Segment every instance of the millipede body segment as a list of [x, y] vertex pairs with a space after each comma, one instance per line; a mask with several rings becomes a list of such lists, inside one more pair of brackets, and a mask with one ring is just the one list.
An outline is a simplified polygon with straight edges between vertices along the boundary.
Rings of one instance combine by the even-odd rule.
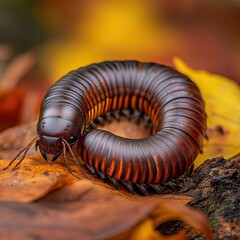
[[[39, 138], [37, 144], [44, 158], [49, 154], [54, 154], [53, 161], [63, 152], [63, 139], [71, 146], [77, 143], [77, 149], [80, 156], [87, 166], [112, 179], [120, 180], [124, 183], [145, 184], [157, 184], [166, 182], [183, 174], [191, 165], [202, 148], [206, 127], [206, 115], [204, 109], [204, 103], [198, 88], [188, 77], [169, 67], [154, 63], [143, 63], [135, 61], [109, 61], [87, 66], [71, 72], [64, 76], [50, 88], [41, 105], [41, 110], [37, 130]], [[96, 129], [85, 132], [86, 128], [97, 117], [109, 112], [122, 111], [127, 109], [136, 110], [145, 114], [152, 120], [152, 135], [142, 139], [130, 139], [121, 137], [104, 130]]]

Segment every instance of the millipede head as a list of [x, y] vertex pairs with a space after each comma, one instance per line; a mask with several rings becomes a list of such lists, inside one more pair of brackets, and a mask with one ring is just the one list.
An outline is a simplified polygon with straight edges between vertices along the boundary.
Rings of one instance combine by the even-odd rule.
[[51, 160], [52, 162], [56, 161], [56, 160], [62, 153], [63, 149], [62, 142], [60, 138], [45, 136], [40, 136], [40, 139], [36, 141], [36, 146], [35, 144], [36, 151], [39, 146], [40, 153], [47, 162], [48, 158], [47, 155], [50, 154], [54, 155], [53, 156]]
[[80, 133], [79, 128], [68, 119], [63, 117], [57, 116], [48, 116], [39, 121], [37, 128], [37, 132], [39, 137], [39, 139], [36, 143], [36, 150], [39, 146], [39, 149], [44, 159], [47, 160], [47, 155], [49, 154], [53, 155], [51, 161], [55, 162], [57, 158], [62, 154], [63, 150], [63, 146], [62, 141], [67, 142], [70, 146], [74, 145], [79, 137]]

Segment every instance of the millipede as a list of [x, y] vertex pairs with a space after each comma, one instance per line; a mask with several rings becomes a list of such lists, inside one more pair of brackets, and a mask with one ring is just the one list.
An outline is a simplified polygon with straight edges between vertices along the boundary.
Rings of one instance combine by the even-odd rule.
[[[104, 179], [108, 179], [115, 185], [122, 183], [130, 192], [134, 193], [136, 188], [146, 195], [149, 187], [153, 188], [158, 192], [162, 191], [161, 184], [173, 181], [186, 172], [192, 165], [195, 159], [202, 149], [206, 130], [206, 114], [204, 108], [204, 102], [196, 84], [187, 77], [171, 67], [151, 62], [125, 61], [107, 61], [86, 66], [70, 72], [55, 83], [48, 91], [41, 104], [39, 120], [37, 126], [37, 136], [3, 169], [5, 170], [23, 153], [21, 159], [16, 163], [15, 168], [21, 163], [32, 144], [36, 142], [36, 151], [38, 147], [43, 158], [47, 160], [49, 154], [53, 155], [50, 161], [55, 162], [59, 156], [63, 154], [68, 170], [72, 172], [65, 153], [69, 150], [80, 170], [80, 165], [71, 148], [76, 144], [78, 154], [89, 170]], [[139, 139], [124, 138], [107, 131], [96, 128], [96, 119], [103, 122], [112, 117], [119, 118], [122, 114], [139, 119], [144, 116], [151, 128], [151, 136]]]

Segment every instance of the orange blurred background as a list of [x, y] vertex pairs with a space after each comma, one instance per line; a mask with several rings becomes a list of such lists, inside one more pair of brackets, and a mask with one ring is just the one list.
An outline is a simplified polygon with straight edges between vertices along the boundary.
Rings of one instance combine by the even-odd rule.
[[49, 86], [64, 74], [69, 71], [88, 64], [107, 60], [128, 59], [134, 59], [144, 61], [152, 61], [172, 65], [172, 60], [176, 55], [193, 68], [201, 69], [220, 74], [240, 83], [240, 74], [238, 64], [240, 60], [240, 2], [235, 0], [106, 0], [37, 0], [33, 1], [29, 0], [1, 0], [0, 5], [0, 131], [12, 126], [37, 119], [40, 102]]

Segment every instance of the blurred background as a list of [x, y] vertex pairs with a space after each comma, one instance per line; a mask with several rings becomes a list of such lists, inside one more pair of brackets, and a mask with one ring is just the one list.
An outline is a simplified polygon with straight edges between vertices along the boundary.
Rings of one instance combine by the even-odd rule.
[[176, 55], [193, 68], [202, 69], [225, 76], [240, 83], [240, 73], [239, 69], [240, 55], [240, 1], [234, 0], [102, 0], [0, 0], [0, 131], [9, 127], [37, 119], [40, 103], [50, 85], [69, 71], [88, 64], [108, 60], [132, 59], [144, 61], [152, 61], [172, 65], [172, 60]]

